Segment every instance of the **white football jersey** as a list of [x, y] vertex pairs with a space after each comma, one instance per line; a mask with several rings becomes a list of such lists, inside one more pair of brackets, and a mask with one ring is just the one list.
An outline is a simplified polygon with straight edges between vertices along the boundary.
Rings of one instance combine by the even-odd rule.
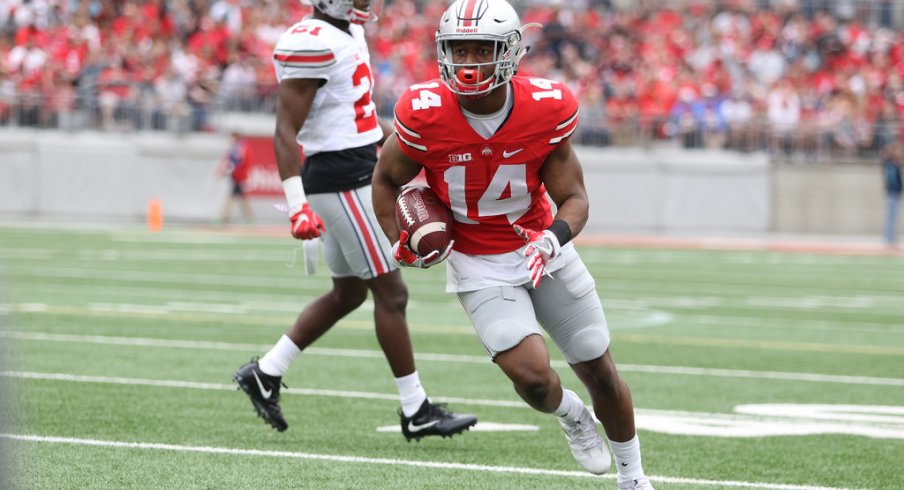
[[382, 134], [372, 96], [373, 78], [369, 61], [369, 53], [362, 25], [349, 24], [351, 35], [321, 20], [307, 18], [291, 27], [281, 35], [274, 50], [273, 61], [278, 80], [297, 78], [322, 79], [326, 81], [318, 90], [307, 118], [297, 136], [306, 156], [328, 151], [337, 151], [360, 147], [380, 141]]

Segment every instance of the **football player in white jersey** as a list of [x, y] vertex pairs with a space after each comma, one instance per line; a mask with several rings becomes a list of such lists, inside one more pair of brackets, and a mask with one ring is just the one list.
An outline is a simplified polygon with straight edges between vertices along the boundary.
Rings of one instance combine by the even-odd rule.
[[[428, 267], [442, 260], [426, 261], [407, 246], [407, 232], [400, 233], [394, 219], [393, 203], [401, 187], [423, 170], [428, 184], [454, 213], [453, 244], [447, 262], [447, 291], [456, 293], [489, 355], [513, 383], [518, 394], [535, 410], [556, 415], [575, 459], [587, 471], [600, 475], [611, 467], [610, 452], [585, 404], [574, 392], [564, 389], [556, 372], [550, 367], [549, 354], [539, 328], [544, 328], [587, 389], [597, 418], [602, 422], [615, 458], [619, 489], [653, 489], [642, 468], [631, 395], [609, 352], [610, 334], [592, 276], [570, 242], [587, 221], [589, 204], [581, 166], [569, 140], [578, 123], [578, 103], [566, 86], [553, 80], [515, 76], [519, 59], [528, 51], [521, 41], [524, 29], [514, 9], [504, 0], [457, 0], [444, 13], [435, 38], [441, 78], [414, 85], [398, 99], [395, 109], [395, 133], [384, 145], [373, 178], [374, 209], [387, 236], [395, 242], [394, 259], [402, 266]], [[555, 215], [546, 199], [547, 192], [556, 205]]]
[[[259, 416], [281, 432], [288, 427], [278, 402], [281, 378], [296, 357], [338, 321], [361, 305], [372, 292], [376, 333], [397, 384], [402, 407], [399, 411], [403, 435], [409, 440], [432, 435], [447, 436], [460, 433], [477, 423], [473, 415], [455, 414], [429, 401], [416, 371], [405, 315], [408, 293], [399, 271], [390, 258], [391, 244], [379, 228], [373, 213], [370, 184], [376, 157], [376, 147], [392, 129], [383, 130], [371, 99], [373, 78], [362, 24], [372, 17], [369, 0], [313, 0], [314, 14], [289, 28], [279, 39], [272, 58], [279, 83], [274, 147], [289, 209], [292, 236], [301, 240], [322, 240], [324, 253], [332, 275], [333, 288], [306, 306], [292, 327], [262, 358], [242, 366], [233, 377], [250, 398]], [[300, 162], [299, 144], [306, 156], [303, 167]]]

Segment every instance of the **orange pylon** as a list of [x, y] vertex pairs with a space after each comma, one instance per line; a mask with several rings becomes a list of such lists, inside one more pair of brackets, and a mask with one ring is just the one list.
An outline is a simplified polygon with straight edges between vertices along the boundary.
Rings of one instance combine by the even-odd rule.
[[147, 225], [150, 232], [155, 233], [162, 230], [164, 222], [162, 204], [160, 200], [155, 197], [148, 202], [147, 215]]

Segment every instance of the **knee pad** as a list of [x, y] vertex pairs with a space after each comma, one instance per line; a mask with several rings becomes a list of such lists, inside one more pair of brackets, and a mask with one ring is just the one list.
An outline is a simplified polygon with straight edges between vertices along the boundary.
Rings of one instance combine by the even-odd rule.
[[493, 358], [499, 353], [510, 349], [518, 345], [524, 338], [538, 332], [523, 328], [523, 323], [512, 320], [506, 319], [483, 326], [480, 338], [486, 348]]
[[610, 337], [609, 332], [605, 325], [597, 325], [582, 329], [574, 334], [569, 340], [567, 346], [561, 346], [561, 349], [568, 362], [572, 364], [589, 361], [597, 358], [603, 355], [608, 348], [610, 341]]
[[499, 353], [516, 346], [530, 334], [540, 334], [530, 297], [524, 289], [512, 287], [495, 287], [478, 291], [458, 294], [478, 336], [492, 358]]

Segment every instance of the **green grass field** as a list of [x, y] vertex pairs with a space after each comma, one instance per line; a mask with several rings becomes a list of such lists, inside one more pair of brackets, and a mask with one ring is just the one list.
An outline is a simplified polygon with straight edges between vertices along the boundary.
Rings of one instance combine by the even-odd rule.
[[[615, 488], [615, 478], [585, 475], [572, 459], [556, 421], [521, 402], [502, 373], [486, 357], [455, 297], [443, 292], [444, 268], [404, 272], [411, 294], [409, 316], [420, 376], [432, 398], [479, 417], [478, 427], [460, 437], [407, 443], [399, 433], [395, 384], [374, 337], [369, 307], [353, 313], [299, 358], [287, 374], [283, 408], [291, 427], [278, 434], [256, 417], [244, 393], [236, 391], [230, 375], [252, 356], [263, 354], [291, 324], [301, 307], [328, 287], [325, 264], [315, 277], [304, 277], [300, 257], [293, 267], [294, 242], [289, 238], [174, 227], [153, 235], [138, 227], [67, 229], [6, 224], [0, 227], [0, 343], [3, 347], [2, 398], [14, 415], [1, 430], [0, 444], [9, 458], [0, 481], [13, 488]], [[594, 275], [614, 334], [611, 351], [633, 393], [646, 470], [658, 490], [730, 488], [803, 489], [904, 489], [904, 258], [745, 251], [638, 249], [581, 246], [581, 254]], [[586, 392], [553, 348], [553, 361], [564, 383], [588, 401]]]

